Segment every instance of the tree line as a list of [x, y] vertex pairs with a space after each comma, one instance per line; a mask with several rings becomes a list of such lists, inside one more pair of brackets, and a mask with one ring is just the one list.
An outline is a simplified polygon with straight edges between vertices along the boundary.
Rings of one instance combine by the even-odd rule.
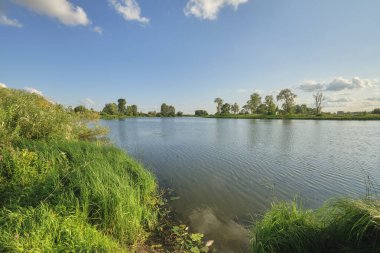
[[[218, 97], [213, 101], [216, 103], [217, 115], [242, 114], [261, 114], [266, 115], [289, 114], [311, 114], [322, 115], [322, 103], [324, 99], [322, 92], [318, 92], [313, 95], [315, 103], [315, 108], [310, 108], [305, 104], [298, 105], [294, 102], [297, 97], [298, 96], [289, 89], [282, 89], [276, 97], [276, 98], [272, 95], [267, 95], [263, 99], [259, 93], [255, 93], [251, 94], [249, 100], [243, 105], [241, 109], [237, 103], [230, 104], [224, 102], [224, 100]], [[277, 106], [276, 102], [283, 102], [280, 108]]]

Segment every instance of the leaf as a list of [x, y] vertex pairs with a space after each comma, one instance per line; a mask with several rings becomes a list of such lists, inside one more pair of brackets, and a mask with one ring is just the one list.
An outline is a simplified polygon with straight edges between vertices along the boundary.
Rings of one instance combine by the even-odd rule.
[[197, 242], [201, 242], [202, 239], [204, 235], [200, 233], [193, 233], [195, 234], [191, 234], [190, 237], [192, 241]]
[[189, 250], [193, 253], [200, 253], [199, 248], [197, 247], [193, 247]]

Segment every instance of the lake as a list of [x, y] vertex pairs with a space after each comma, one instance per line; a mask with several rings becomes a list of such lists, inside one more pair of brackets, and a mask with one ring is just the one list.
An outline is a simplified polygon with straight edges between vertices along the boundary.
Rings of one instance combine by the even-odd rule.
[[246, 227], [250, 225], [253, 219], [268, 209], [273, 201], [300, 199], [305, 207], [316, 208], [329, 198], [341, 196], [364, 197], [368, 189], [373, 194], [380, 193], [380, 121], [323, 121], [301, 120], [257, 120], [235, 119], [181, 118], [138, 118], [124, 120], [100, 121], [100, 125], [110, 127], [109, 139], [140, 161], [156, 175], [161, 186], [172, 188], [180, 199], [170, 203], [182, 220], [189, 223], [194, 231], [205, 233], [207, 239], [214, 240], [220, 252], [245, 252], [249, 241]]

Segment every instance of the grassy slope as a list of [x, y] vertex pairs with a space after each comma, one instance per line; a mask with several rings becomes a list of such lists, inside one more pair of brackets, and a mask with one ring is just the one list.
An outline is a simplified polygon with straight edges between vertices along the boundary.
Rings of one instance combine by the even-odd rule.
[[291, 253], [313, 252], [317, 253], [328, 252], [380, 252], [380, 201], [367, 199], [363, 200], [340, 199], [338, 200], [328, 201], [323, 207], [315, 211], [309, 210], [304, 210], [295, 203], [280, 203], [275, 205], [266, 213], [262, 219], [255, 224], [252, 230], [251, 251], [257, 253], [278, 252]]
[[84, 126], [77, 123], [75, 117], [67, 112], [60, 106], [53, 104], [38, 96], [20, 91], [0, 88], [0, 251], [27, 251], [44, 252], [65, 250], [73, 252], [78, 251], [125, 251], [128, 246], [144, 240], [148, 230], [155, 226], [157, 219], [157, 185], [153, 176], [124, 152], [116, 148], [95, 142], [81, 141], [80, 136], [91, 137], [91, 131]]

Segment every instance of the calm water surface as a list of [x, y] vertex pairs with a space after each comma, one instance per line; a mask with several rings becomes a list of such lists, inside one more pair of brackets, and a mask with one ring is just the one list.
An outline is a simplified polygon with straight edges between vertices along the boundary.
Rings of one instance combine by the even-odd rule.
[[372, 191], [380, 193], [380, 121], [330, 121], [215, 119], [193, 118], [139, 118], [123, 120], [101, 121], [100, 124], [110, 128], [110, 138], [117, 145], [123, 148], [155, 173], [161, 186], [173, 188], [180, 199], [171, 204], [185, 222], [189, 222], [193, 230], [206, 234], [207, 239], [214, 239], [220, 252], [245, 252], [248, 244], [248, 232], [245, 227], [250, 224], [254, 216], [266, 210], [274, 200], [290, 200], [297, 196], [301, 197], [307, 207], [316, 208], [325, 200], [337, 196], [366, 196], [366, 184], [372, 183]]

